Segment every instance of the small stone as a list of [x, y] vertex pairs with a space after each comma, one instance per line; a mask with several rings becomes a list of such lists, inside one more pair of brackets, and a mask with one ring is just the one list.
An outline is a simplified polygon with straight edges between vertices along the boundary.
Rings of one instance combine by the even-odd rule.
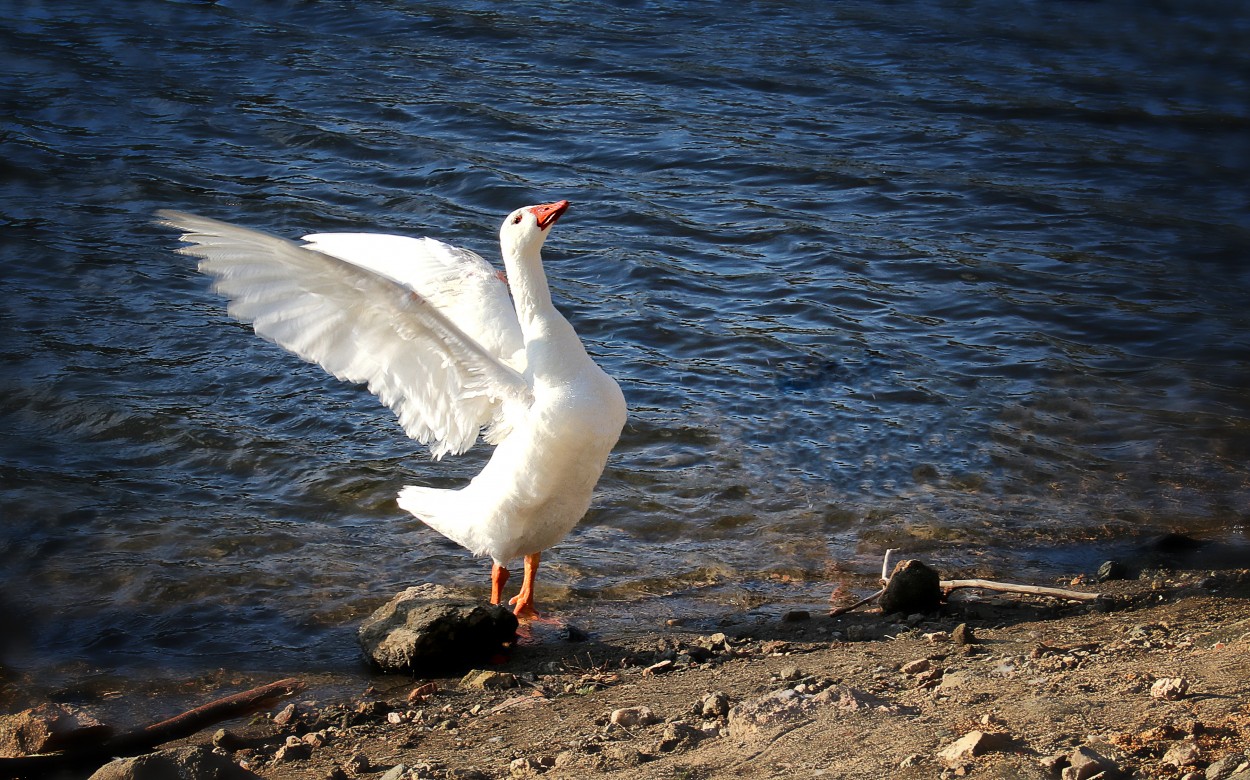
[[413, 704], [423, 703], [437, 693], [439, 689], [438, 684], [434, 682], [429, 682], [416, 687], [408, 694], [407, 699], [408, 703]]
[[572, 624], [566, 624], [561, 632], [562, 637], [566, 642], [575, 643], [585, 642], [590, 638], [588, 633], [584, 630]]
[[705, 718], [719, 718], [727, 716], [730, 708], [729, 698], [725, 692], [718, 691], [705, 696], [700, 705], [700, 714]]
[[1118, 771], [1116, 764], [1108, 758], [1087, 746], [1081, 746], [1072, 751], [1068, 757], [1068, 766], [1062, 770], [1062, 780], [1088, 780], [1101, 773], [1113, 774]]
[[532, 757], [522, 757], [512, 761], [509, 766], [509, 771], [512, 776], [517, 777], [526, 777], [543, 772], [554, 765], [554, 759], [547, 757], [536, 758]]
[[796, 681], [802, 679], [804, 675], [798, 667], [792, 666], [783, 667], [778, 674], [779, 679], [783, 681]]
[[963, 646], [975, 643], [976, 639], [973, 630], [965, 623], [961, 623], [952, 631], [951, 636], [953, 643], [958, 646]]
[[901, 768], [910, 768], [918, 766], [923, 762], [923, 757], [919, 754], [911, 754], [900, 761], [899, 766]]
[[787, 611], [782, 617], [782, 622], [792, 623], [793, 622], [801, 622], [809, 620], [811, 616], [809, 611], [805, 610], [798, 609]]
[[408, 774], [409, 768], [406, 764], [400, 763], [387, 770], [378, 780], [402, 780]]
[[312, 754], [312, 748], [296, 737], [291, 737], [295, 740], [295, 744], [289, 743], [285, 744], [276, 751], [274, 755], [275, 762], [282, 763], [300, 760], [304, 760], [310, 758]]
[[931, 663], [928, 659], [922, 658], [907, 663], [900, 667], [900, 672], [907, 675], [913, 675], [928, 671], [931, 667]]
[[1197, 763], [1200, 757], [1200, 750], [1196, 743], [1190, 740], [1186, 740], [1177, 743], [1168, 749], [1161, 759], [1162, 763], [1171, 765], [1179, 768], [1193, 765]]
[[274, 716], [272, 721], [275, 725], [282, 726], [288, 725], [291, 721], [295, 719], [297, 712], [296, 704], [292, 703], [286, 706], [276, 714]]
[[1010, 740], [1006, 734], [975, 730], [968, 733], [950, 745], [938, 752], [937, 758], [946, 765], [951, 766], [965, 762], [976, 756], [989, 752], [1003, 749], [1009, 745]]
[[1150, 689], [1150, 696], [1157, 699], [1172, 700], [1176, 700], [1184, 697], [1188, 691], [1189, 686], [1188, 681], [1183, 678], [1161, 678], [1153, 683]]
[[628, 729], [646, 726], [658, 722], [659, 718], [650, 708], [643, 706], [618, 709], [611, 713], [609, 720], [612, 724]]
[[398, 725], [404, 723], [404, 717], [403, 713], [395, 711], [387, 713], [387, 722], [391, 725]]
[[362, 774], [374, 771], [369, 759], [365, 754], [357, 752], [350, 756], [347, 763], [347, 770], [353, 774]]
[[646, 667], [642, 672], [643, 676], [652, 676], [661, 674], [669, 671], [674, 668], [674, 661], [670, 659], [666, 659]]
[[951, 635], [945, 631], [937, 631], [922, 634], [923, 638], [931, 644], [940, 644], [951, 640]]
[[510, 673], [485, 670], [472, 670], [460, 680], [460, 688], [479, 690], [502, 690], [516, 687], [520, 684], [516, 676]]
[[323, 730], [315, 732], [309, 732], [302, 737], [302, 740], [312, 748], [316, 748], [324, 746], [329, 741], [327, 732]]

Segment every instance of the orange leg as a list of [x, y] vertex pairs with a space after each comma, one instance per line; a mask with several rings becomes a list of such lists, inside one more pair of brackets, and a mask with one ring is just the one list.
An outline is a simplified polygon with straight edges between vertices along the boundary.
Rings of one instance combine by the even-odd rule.
[[491, 604], [497, 605], [502, 602], [503, 589], [508, 581], [510, 574], [508, 570], [501, 565], [495, 563], [492, 567], [492, 583]]
[[530, 620], [538, 618], [538, 614], [534, 607], [534, 582], [540, 561], [540, 553], [535, 553], [524, 557], [524, 576], [522, 586], [519, 593], [508, 602], [514, 606], [514, 613], [519, 619]]

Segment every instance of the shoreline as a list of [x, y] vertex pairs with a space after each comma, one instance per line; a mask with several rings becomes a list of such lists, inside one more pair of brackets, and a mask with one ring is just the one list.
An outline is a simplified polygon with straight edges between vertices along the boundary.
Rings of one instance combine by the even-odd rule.
[[[347, 693], [344, 678], [311, 676], [309, 690], [261, 715], [166, 747], [217, 745], [216, 751], [269, 780], [368, 778], [460, 780], [523, 777], [577, 778], [934, 777], [1033, 778], [1090, 777], [1097, 772], [1072, 766], [1094, 756], [1125, 777], [1200, 779], [1212, 764], [1240, 780], [1250, 773], [1232, 775], [1250, 748], [1250, 569], [1156, 573], [1100, 586], [1112, 605], [1072, 604], [1037, 597], [958, 593], [938, 616], [886, 617], [877, 608], [832, 617], [779, 610], [770, 618], [735, 622], [729, 615], [715, 632], [678, 625], [574, 641], [545, 633], [519, 645], [511, 659], [484, 675], [423, 680], [378, 675], [366, 689]], [[1181, 680], [1166, 694], [1161, 680]]]

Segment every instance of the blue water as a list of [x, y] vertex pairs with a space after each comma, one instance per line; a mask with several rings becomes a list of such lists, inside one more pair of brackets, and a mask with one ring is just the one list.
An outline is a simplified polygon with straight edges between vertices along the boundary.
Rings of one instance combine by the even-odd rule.
[[901, 547], [951, 571], [1046, 579], [1083, 569], [1162, 530], [1244, 545], [1250, 502], [1250, 23], [1241, 2], [862, 2], [634, 3], [138, 2], [3, 2], [0, 26], [0, 610], [8, 614], [0, 658], [8, 681], [175, 678], [208, 670], [343, 669], [355, 665], [354, 625], [398, 589], [424, 579], [485, 590], [487, 566], [398, 511], [393, 496], [403, 484], [453, 484], [479, 469], [485, 450], [433, 464], [374, 398], [273, 347], [233, 320], [151, 212], [174, 207], [294, 237], [313, 231], [374, 230], [436, 237], [495, 258], [497, 225], [513, 207], [567, 197], [574, 203], [544, 250], [555, 298], [602, 365], [622, 383], [632, 415], [585, 523], [547, 556], [538, 598], [549, 610], [596, 630], [826, 598], [838, 581], [874, 573], [885, 547]]

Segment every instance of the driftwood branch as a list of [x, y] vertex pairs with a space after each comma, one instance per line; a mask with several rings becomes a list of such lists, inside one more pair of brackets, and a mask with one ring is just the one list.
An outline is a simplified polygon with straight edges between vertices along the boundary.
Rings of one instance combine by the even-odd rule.
[[968, 579], [964, 580], [943, 580], [939, 584], [945, 595], [954, 590], [962, 588], [976, 588], [1002, 592], [1019, 593], [1052, 597], [1064, 599], [1087, 601], [1097, 600], [1102, 597], [1100, 593], [1095, 593], [1056, 588], [1010, 583], [979, 579]]
[[133, 731], [123, 733], [94, 745], [85, 745], [69, 751], [12, 758], [0, 758], [0, 777], [42, 777], [54, 772], [96, 764], [118, 757], [141, 754], [167, 742], [188, 737], [205, 728], [219, 722], [251, 713], [276, 699], [304, 690], [305, 684], [297, 678], [289, 678], [218, 699], [173, 717]]

